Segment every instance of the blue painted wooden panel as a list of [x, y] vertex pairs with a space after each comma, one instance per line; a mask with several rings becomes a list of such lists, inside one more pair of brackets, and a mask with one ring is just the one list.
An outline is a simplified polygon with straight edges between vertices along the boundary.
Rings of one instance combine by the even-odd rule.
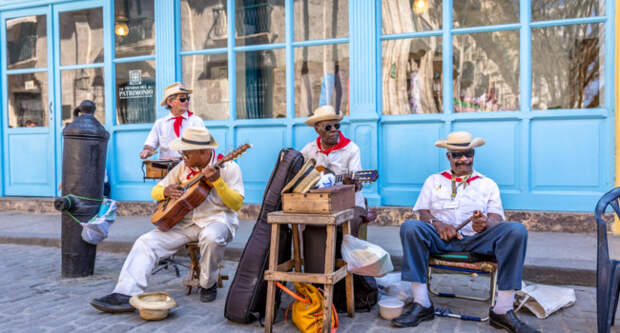
[[611, 154], [611, 151], [602, 151], [600, 134], [605, 121], [600, 119], [580, 119], [546, 120], [531, 120], [531, 142], [533, 142], [531, 149], [531, 186], [533, 191], [540, 190], [598, 190], [601, 186], [600, 162], [601, 154]]
[[248, 142], [252, 143], [253, 147], [237, 161], [242, 170], [245, 190], [245, 203], [260, 203], [265, 187], [276, 161], [279, 152], [286, 144], [286, 126], [269, 126], [267, 127], [237, 127], [235, 135], [235, 142]]
[[23, 130], [18, 133], [11, 133], [7, 134], [7, 152], [6, 156], [8, 160], [6, 174], [6, 195], [34, 196], [48, 196], [53, 195], [54, 178], [53, 155], [50, 151], [51, 147], [49, 144], [40, 144], [49, 142], [50, 136], [47, 131], [38, 133], [33, 131]]
[[210, 134], [214, 137], [218, 144], [218, 148], [215, 149], [216, 153], [226, 154], [234, 149], [232, 143], [229, 143], [227, 139], [228, 127], [217, 127], [213, 126], [208, 128]]
[[516, 120], [497, 120], [493, 121], [457, 121], [452, 124], [455, 131], [468, 131], [475, 137], [481, 137], [486, 141], [485, 145], [476, 149], [474, 168], [483, 174], [492, 179], [499, 185], [501, 190], [517, 190], [519, 185], [518, 181], [519, 169], [519, 145], [520, 121]]
[[113, 137], [112, 147], [115, 154], [116, 172], [116, 179], [117, 183], [143, 183], [142, 161], [139, 157], [140, 151], [142, 150], [143, 144], [149, 132], [148, 130], [136, 130], [134, 131], [117, 131]]
[[300, 150], [308, 143], [314, 140], [316, 140], [317, 134], [313, 127], [308, 126], [304, 124], [297, 124], [293, 126], [293, 138], [294, 136], [293, 146], [295, 149]]

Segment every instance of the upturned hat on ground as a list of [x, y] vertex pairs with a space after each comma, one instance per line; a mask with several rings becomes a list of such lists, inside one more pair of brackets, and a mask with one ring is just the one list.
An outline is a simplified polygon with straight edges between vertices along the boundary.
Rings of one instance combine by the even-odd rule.
[[484, 145], [485, 141], [481, 138], [477, 137], [472, 139], [472, 135], [468, 132], [465, 131], [451, 132], [446, 139], [441, 139], [435, 142], [435, 146], [442, 148], [446, 148], [449, 150], [459, 151], [470, 150], [476, 147]]
[[336, 113], [334, 107], [330, 105], [323, 105], [315, 110], [313, 115], [306, 120], [305, 123], [310, 126], [314, 126], [314, 124], [321, 121], [332, 120], [342, 120], [343, 116]]
[[146, 320], [161, 320], [167, 317], [170, 309], [177, 306], [177, 304], [173, 298], [167, 293], [163, 292], [150, 292], [132, 296], [129, 301], [132, 306], [139, 310], [139, 316]]
[[217, 148], [218, 146], [217, 142], [206, 128], [198, 127], [191, 127], [184, 129], [182, 136], [173, 140], [168, 147], [172, 150], [182, 151], [191, 150], [195, 150], [213, 148]]
[[189, 94], [191, 94], [193, 90], [191, 89], [185, 88], [185, 86], [180, 82], [176, 82], [166, 87], [166, 88], [164, 92], [164, 96], [160, 104], [161, 106], [165, 106], [166, 104], [167, 99], [171, 96], [182, 93]]

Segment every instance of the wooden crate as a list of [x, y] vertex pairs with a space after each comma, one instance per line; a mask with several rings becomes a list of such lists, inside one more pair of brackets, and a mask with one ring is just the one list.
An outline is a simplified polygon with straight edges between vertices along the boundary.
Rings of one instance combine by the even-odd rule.
[[282, 201], [283, 211], [287, 213], [329, 214], [353, 207], [355, 206], [355, 196], [354, 185], [338, 185], [324, 188], [311, 190], [307, 193], [286, 193], [282, 195]]

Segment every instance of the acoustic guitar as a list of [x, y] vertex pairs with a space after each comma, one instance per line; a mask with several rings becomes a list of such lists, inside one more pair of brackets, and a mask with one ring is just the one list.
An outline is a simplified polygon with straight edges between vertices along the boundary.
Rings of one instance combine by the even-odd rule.
[[317, 166], [316, 169], [321, 172], [325, 172], [334, 174], [335, 178], [335, 184], [342, 183], [345, 177], [349, 176], [351, 178], [355, 181], [359, 181], [361, 183], [372, 183], [378, 179], [378, 170], [362, 170], [354, 172], [347, 173], [341, 174], [337, 174], [337, 175], [327, 168], [323, 166]]
[[[206, 199], [210, 192], [211, 188], [202, 172], [179, 186], [184, 191], [183, 195], [176, 199], [169, 198], [159, 202], [153, 215], [150, 221], [162, 231], [168, 231], [188, 214], [192, 210], [197, 207]], [[224, 163], [232, 160], [244, 153], [247, 149], [251, 148], [251, 144], [244, 144], [217, 161], [213, 166], [220, 166]]]

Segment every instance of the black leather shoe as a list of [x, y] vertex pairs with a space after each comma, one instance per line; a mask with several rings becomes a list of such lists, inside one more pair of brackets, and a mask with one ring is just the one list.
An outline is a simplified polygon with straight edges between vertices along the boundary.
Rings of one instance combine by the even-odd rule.
[[117, 293], [113, 293], [102, 297], [91, 300], [90, 304], [97, 309], [104, 312], [113, 313], [132, 312], [136, 309], [129, 303], [130, 296], [125, 295]]
[[430, 307], [424, 307], [418, 303], [414, 303], [412, 308], [391, 321], [393, 326], [400, 327], [414, 327], [420, 324], [422, 321], [426, 321], [434, 319], [434, 309], [432, 303]]
[[529, 326], [525, 323], [520, 320], [516, 315], [513, 310], [508, 311], [506, 314], [502, 315], [496, 314], [491, 310], [489, 312], [489, 324], [496, 328], [504, 329], [512, 333], [539, 333], [541, 332]]
[[211, 302], [215, 300], [216, 299], [217, 291], [217, 283], [215, 283], [212, 287], [206, 288], [200, 287], [200, 301], [203, 302]]

